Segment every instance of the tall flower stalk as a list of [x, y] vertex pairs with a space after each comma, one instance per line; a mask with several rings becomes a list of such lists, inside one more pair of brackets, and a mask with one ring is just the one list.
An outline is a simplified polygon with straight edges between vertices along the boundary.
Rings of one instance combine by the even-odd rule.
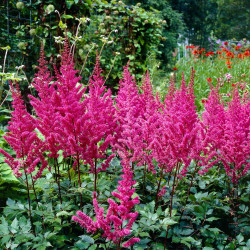
[[129, 161], [122, 161], [123, 170], [122, 180], [118, 181], [119, 184], [116, 191], [112, 192], [112, 195], [119, 200], [119, 204], [112, 199], [108, 199], [109, 206], [105, 216], [104, 212], [104, 208], [100, 207], [97, 200], [96, 196], [96, 192], [93, 193], [93, 203], [96, 216], [94, 220], [81, 211], [77, 211], [77, 216], [73, 216], [72, 218], [75, 222], [79, 223], [81, 227], [86, 229], [87, 232], [94, 233], [98, 230], [102, 230], [102, 237], [106, 238], [111, 241], [116, 245], [117, 249], [120, 249], [121, 245], [128, 248], [135, 243], [140, 241], [140, 239], [134, 237], [122, 244], [123, 239], [131, 234], [131, 230], [132, 226], [138, 215], [138, 212], [131, 212], [131, 210], [134, 206], [134, 205], [139, 203], [139, 197], [132, 198], [136, 188], [131, 188], [136, 182], [132, 180], [133, 176], [133, 172], [130, 165]]

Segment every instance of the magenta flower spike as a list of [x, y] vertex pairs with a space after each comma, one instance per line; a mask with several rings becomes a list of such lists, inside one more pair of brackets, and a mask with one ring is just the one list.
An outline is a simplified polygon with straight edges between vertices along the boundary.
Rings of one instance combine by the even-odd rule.
[[89, 140], [90, 142], [83, 156], [84, 161], [90, 165], [90, 172], [94, 174], [95, 162], [99, 159], [106, 159], [97, 170], [97, 173], [101, 171], [105, 171], [115, 154], [110, 155], [107, 159], [106, 152], [109, 146], [114, 142], [115, 138], [115, 133], [117, 129], [117, 124], [115, 120], [115, 111], [116, 111], [111, 95], [110, 89], [106, 90], [106, 88], [104, 85], [105, 81], [101, 75], [102, 71], [100, 67], [100, 62], [97, 56], [96, 64], [92, 75], [89, 81], [89, 95], [86, 95], [86, 109], [87, 113], [91, 126], [88, 131], [89, 135]]
[[36, 121], [27, 111], [21, 96], [21, 92], [17, 83], [15, 83], [15, 88], [10, 81], [10, 86], [13, 100], [12, 105], [13, 109], [14, 109], [11, 113], [12, 117], [9, 123], [8, 130], [11, 131], [6, 133], [5, 139], [13, 149], [16, 154], [15, 158], [11, 156], [6, 152], [2, 149], [0, 149], [0, 153], [1, 153], [6, 157], [5, 162], [10, 166], [13, 171], [13, 174], [17, 177], [21, 177], [23, 169], [25, 173], [29, 174], [34, 172], [39, 163], [41, 163], [40, 167], [32, 178], [36, 179], [41, 176], [42, 172], [47, 166], [47, 162], [44, 158], [42, 154], [45, 146], [43, 141], [39, 139], [35, 131], [36, 125]]
[[[115, 244], [120, 244], [124, 238], [131, 234], [131, 230], [132, 226], [138, 215], [138, 212], [131, 212], [131, 210], [135, 205], [139, 203], [139, 197], [132, 198], [132, 197], [136, 189], [132, 187], [136, 182], [132, 180], [133, 176], [133, 172], [128, 161], [122, 161], [123, 170], [122, 180], [118, 181], [119, 184], [116, 191], [112, 192], [112, 195], [120, 201], [117, 204], [113, 199], [108, 199], [109, 206], [105, 216], [103, 208], [99, 206], [96, 196], [95, 191], [93, 194], [93, 203], [96, 215], [95, 220], [92, 219], [81, 211], [77, 211], [77, 216], [73, 216], [72, 218], [75, 222], [79, 223], [81, 227], [86, 229], [88, 232], [95, 233], [98, 229], [102, 230], [102, 237], [104, 237], [111, 241]], [[138, 238], [132, 238], [123, 244], [123, 247], [129, 247], [135, 243], [141, 240]]]
[[250, 163], [248, 162], [250, 150], [250, 101], [245, 101], [241, 99], [237, 88], [234, 88], [231, 101], [228, 104], [228, 108], [225, 115], [226, 119], [225, 129], [224, 134], [224, 143], [221, 145], [219, 153], [220, 155], [220, 159], [224, 165], [227, 174], [231, 179], [233, 183], [237, 183], [241, 177], [245, 175], [249, 171], [250, 167]]

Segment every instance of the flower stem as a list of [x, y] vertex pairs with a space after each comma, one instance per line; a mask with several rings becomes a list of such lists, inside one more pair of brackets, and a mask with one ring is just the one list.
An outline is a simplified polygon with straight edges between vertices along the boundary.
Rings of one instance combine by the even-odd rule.
[[27, 174], [25, 171], [26, 183], [27, 190], [28, 200], [29, 208], [28, 213], [29, 211], [29, 216], [32, 228], [33, 231], [35, 235], [36, 235], [33, 223], [31, 212], [31, 201], [30, 197], [29, 186], [28, 181]]
[[193, 181], [197, 168], [198, 165], [196, 164], [192, 177], [189, 187], [187, 194], [187, 195], [184, 206], [181, 213], [179, 221], [181, 221], [181, 219], [183, 215], [185, 208], [189, 197], [191, 186], [192, 188]]
[[163, 166], [161, 169], [160, 175], [160, 179], [158, 185], [156, 197], [155, 204], [155, 211], [156, 211], [158, 207], [158, 203], [159, 199], [158, 195], [160, 188], [161, 181], [163, 172]]
[[[80, 169], [79, 156], [77, 152], [77, 162], [78, 176], [78, 180], [79, 188], [81, 188], [81, 182], [80, 173]], [[82, 194], [80, 191], [80, 206], [82, 209], [83, 205]]]
[[95, 159], [95, 163], [94, 174], [94, 190], [96, 193], [97, 185], [97, 159]]

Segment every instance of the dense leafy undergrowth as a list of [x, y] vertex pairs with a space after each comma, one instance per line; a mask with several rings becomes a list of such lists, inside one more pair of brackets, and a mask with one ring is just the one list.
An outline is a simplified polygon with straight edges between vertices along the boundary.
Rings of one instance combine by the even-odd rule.
[[105, 86], [105, 81], [102, 77], [98, 58], [87, 89], [82, 86], [75, 70], [68, 44], [66, 39], [60, 68], [55, 70], [55, 77], [49, 72], [44, 59], [43, 49], [39, 63], [39, 70], [32, 84], [37, 92], [29, 98], [33, 107], [32, 115], [27, 112], [17, 83], [10, 83], [13, 102], [13, 109], [7, 133], [1, 139], [0, 159], [1, 169], [1, 205], [0, 246], [4, 249], [203, 249], [250, 249], [249, 231], [249, 136], [250, 114], [248, 93], [239, 93], [237, 84], [233, 89], [228, 103], [223, 101], [219, 93], [220, 86], [212, 86], [202, 114], [198, 113], [195, 105], [194, 86], [194, 71], [192, 70], [190, 83], [187, 85], [183, 76], [180, 89], [176, 89], [175, 80], [171, 79], [170, 86], [164, 100], [160, 100], [159, 94], [153, 95], [149, 74], [145, 76], [141, 87], [137, 86], [129, 71], [129, 65], [125, 66], [117, 97], [114, 101]]
[[[169, 205], [171, 198], [171, 188], [173, 181], [173, 177], [170, 178], [167, 190], [160, 202], [158, 208], [155, 207], [156, 187], [157, 177], [151, 173], [146, 174], [145, 190], [142, 184], [136, 184], [136, 192], [140, 198], [140, 204], [136, 205], [135, 210], [139, 213], [136, 223], [132, 226], [134, 236], [138, 237], [142, 240], [134, 245], [133, 249], [163, 249], [167, 229], [169, 224], [170, 226], [167, 243], [167, 249], [249, 249], [249, 243], [249, 206], [249, 186], [247, 189], [247, 178], [244, 178], [238, 188], [238, 198], [227, 189], [227, 179], [222, 166], [216, 166], [210, 169], [206, 176], [195, 176], [186, 205], [187, 191], [192, 176], [188, 174], [186, 178], [182, 179], [175, 191], [173, 202], [172, 219], [169, 215]], [[2, 248], [17, 249], [106, 249], [117, 249], [109, 242], [101, 238], [101, 231], [92, 235], [87, 234], [78, 226], [70, 219], [80, 207], [79, 191], [82, 193], [84, 205], [83, 210], [89, 217], [93, 215], [92, 197], [93, 185], [93, 175], [86, 175], [82, 170], [82, 188], [78, 188], [74, 184], [77, 180], [77, 176], [71, 171], [71, 180], [68, 179], [68, 171], [64, 168], [62, 161], [60, 171], [62, 180], [61, 184], [62, 204], [58, 201], [58, 187], [51, 173], [44, 173], [45, 178], [38, 180], [36, 184], [36, 194], [31, 190], [33, 229], [28, 216], [28, 205], [27, 200], [20, 201], [17, 197], [13, 200], [9, 198], [2, 212], [0, 231]], [[98, 181], [98, 198], [105, 208], [105, 201], [110, 197], [110, 190], [115, 190], [117, 181], [121, 171], [120, 161], [115, 157], [111, 163], [108, 172], [101, 175]], [[137, 183], [142, 183], [142, 170], [138, 169], [134, 172]], [[168, 177], [163, 181], [168, 183]]]

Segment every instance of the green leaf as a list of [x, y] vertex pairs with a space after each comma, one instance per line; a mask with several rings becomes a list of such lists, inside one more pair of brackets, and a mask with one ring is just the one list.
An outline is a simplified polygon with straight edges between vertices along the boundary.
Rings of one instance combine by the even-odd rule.
[[97, 249], [97, 245], [96, 244], [91, 246], [87, 249], [89, 250], [93, 250]]
[[70, 9], [74, 3], [74, 1], [72, 0], [67, 0], [65, 1], [68, 9]]
[[211, 217], [207, 219], [205, 220], [210, 222], [211, 221], [219, 220], [220, 218], [215, 217]]
[[61, 211], [57, 213], [56, 216], [59, 217], [64, 216], [68, 216], [71, 214], [66, 211]]
[[18, 232], [19, 225], [18, 227], [18, 222], [17, 218], [15, 218], [12, 223], [11, 226], [10, 231], [14, 234]]
[[162, 226], [166, 228], [169, 226], [176, 224], [177, 222], [169, 218], [165, 218], [162, 222]]
[[65, 25], [61, 20], [59, 23], [59, 27], [62, 29], [66, 29], [67, 27], [66, 23]]
[[190, 243], [195, 242], [195, 239], [191, 237], [186, 237], [182, 238], [180, 242], [185, 245], [189, 247], [190, 249], [191, 245]]
[[9, 46], [5, 46], [7, 47], [0, 47], [0, 49], [5, 50], [10, 50], [12, 48]]
[[82, 235], [78, 237], [82, 239], [82, 241], [92, 244], [94, 244], [94, 239], [91, 237], [87, 235]]
[[245, 240], [244, 239], [244, 238], [242, 234], [240, 234], [236, 236], [236, 238], [238, 241], [240, 243]]
[[9, 198], [8, 198], [6, 203], [8, 207], [9, 206], [11, 208], [16, 208], [16, 204], [15, 201]]
[[67, 19], [73, 19], [74, 17], [70, 15], [65, 15], [65, 14], [61, 16], [62, 18]]
[[186, 236], [191, 234], [194, 230], [192, 229], [184, 229], [181, 233], [181, 235], [186, 235]]
[[26, 220], [26, 218], [22, 216], [19, 220], [19, 226], [21, 229], [23, 233], [28, 233], [31, 229], [31, 224], [29, 220]]
[[208, 228], [208, 230], [209, 230], [215, 233], [215, 234], [219, 234], [220, 231], [221, 233], [221, 230], [217, 228]]
[[142, 232], [138, 234], [140, 235], [138, 236], [143, 237], [150, 237], [149, 233], [145, 232]]
[[5, 235], [9, 234], [8, 224], [4, 217], [2, 216], [1, 220], [2, 222], [0, 225], [0, 235]]
[[4, 236], [1, 240], [1, 244], [4, 245], [5, 244], [10, 240], [11, 236], [9, 235]]
[[205, 189], [206, 186], [205, 181], [200, 180], [199, 182], [199, 186], [201, 189]]

